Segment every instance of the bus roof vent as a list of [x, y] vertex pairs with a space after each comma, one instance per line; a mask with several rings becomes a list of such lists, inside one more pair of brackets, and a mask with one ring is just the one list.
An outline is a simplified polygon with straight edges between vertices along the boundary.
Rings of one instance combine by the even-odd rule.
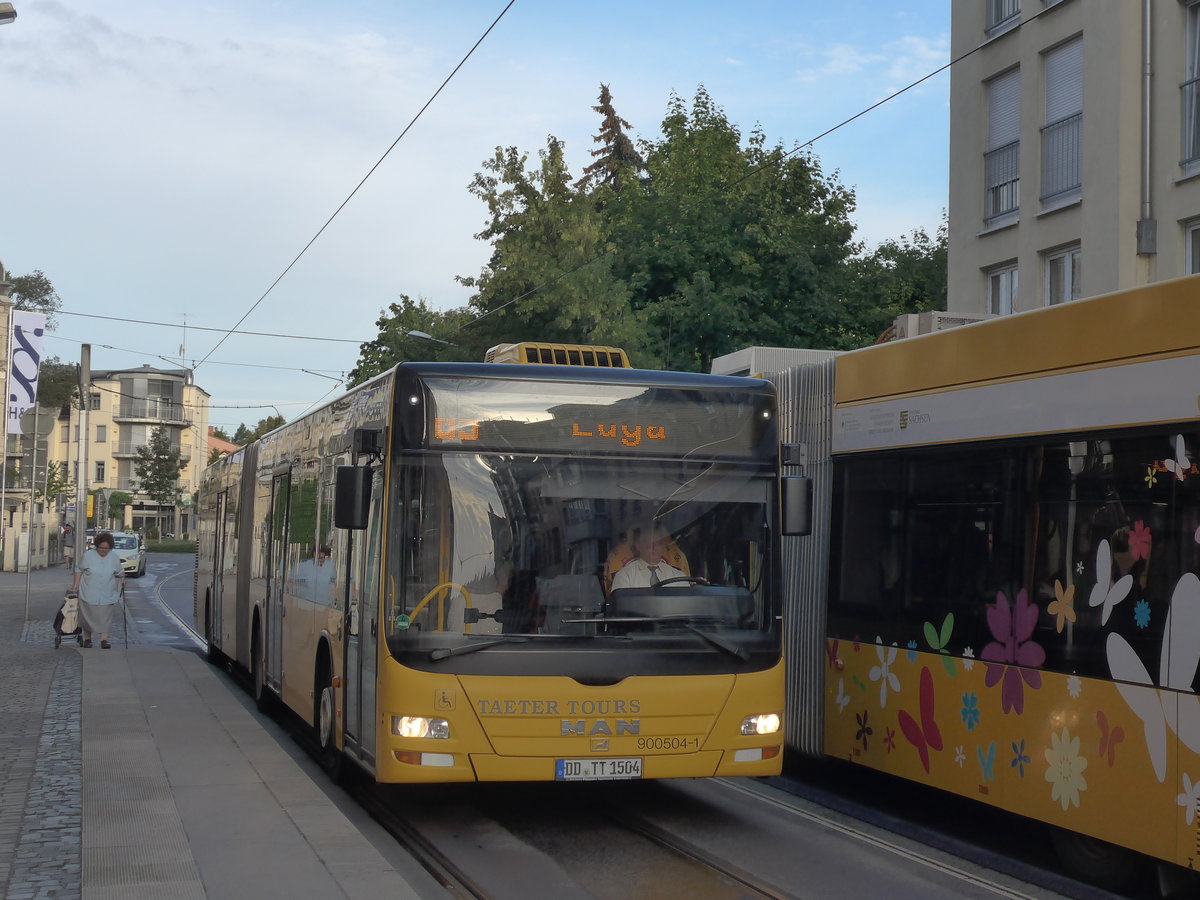
[[485, 353], [485, 362], [492, 363], [585, 366], [612, 368], [631, 368], [627, 356], [622, 349], [608, 346], [533, 342], [494, 345]]

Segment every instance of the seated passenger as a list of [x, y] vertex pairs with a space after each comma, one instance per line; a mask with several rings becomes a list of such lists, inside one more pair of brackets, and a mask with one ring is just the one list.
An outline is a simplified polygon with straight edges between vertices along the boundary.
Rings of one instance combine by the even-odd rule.
[[[669, 535], [660, 525], [656, 524], [650, 528], [636, 530], [631, 543], [634, 556], [627, 564], [613, 575], [611, 587], [615, 590], [626, 588], [638, 588], [651, 587], [669, 579], [686, 577], [686, 573], [666, 562], [664, 558], [664, 550], [670, 540]], [[668, 587], [686, 586], [687, 581], [678, 581]]]

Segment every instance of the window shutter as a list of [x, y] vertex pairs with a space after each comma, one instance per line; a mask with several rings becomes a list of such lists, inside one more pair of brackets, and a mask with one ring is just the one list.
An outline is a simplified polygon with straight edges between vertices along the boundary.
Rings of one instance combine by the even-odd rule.
[[1019, 139], [1019, 70], [1015, 69], [992, 79], [988, 84], [988, 149], [996, 149]]
[[1045, 122], [1051, 124], [1082, 111], [1082, 74], [1083, 50], [1082, 39], [1076, 39], [1045, 54], [1046, 109]]

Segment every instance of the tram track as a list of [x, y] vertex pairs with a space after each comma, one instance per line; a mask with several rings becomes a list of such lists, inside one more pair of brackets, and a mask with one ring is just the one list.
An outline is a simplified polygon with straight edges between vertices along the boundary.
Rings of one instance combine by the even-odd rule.
[[[587, 897], [669, 896], [679, 892], [679, 872], [684, 871], [690, 894], [711, 898], [763, 898], [777, 900], [796, 896], [725, 860], [717, 859], [694, 844], [622, 808], [607, 805], [582, 814], [554, 814], [547, 822], [543, 803], [557, 793], [554, 785], [535, 785], [531, 805], [524, 809], [508, 803], [513, 786], [476, 785], [454, 786], [418, 786], [416, 798], [412, 786], [376, 785], [357, 772], [342, 783], [349, 794], [454, 897], [494, 900], [552, 894], [558, 898]], [[635, 857], [642, 872], [659, 872], [653, 885], [639, 879], [636, 890], [630, 886], [628, 872], [609, 869], [607, 883], [595, 880], [595, 860], [579, 858], [578, 848], [619, 845], [622, 861]], [[622, 833], [615, 840], [610, 830]]]
[[485, 888], [476, 881], [400, 815], [387, 803], [377, 785], [364, 775], [355, 770], [343, 775], [340, 786], [390, 835], [453, 897], [465, 900], [486, 900], [490, 896]]

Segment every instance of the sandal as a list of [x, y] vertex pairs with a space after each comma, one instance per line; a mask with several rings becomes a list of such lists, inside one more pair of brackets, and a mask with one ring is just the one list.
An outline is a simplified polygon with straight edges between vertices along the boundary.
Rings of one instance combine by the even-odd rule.
[[111, 649], [111, 644], [106, 640], [102, 640], [100, 645], [102, 649]]
[[83, 640], [82, 646], [85, 648], [92, 648], [93, 644], [91, 639]]

